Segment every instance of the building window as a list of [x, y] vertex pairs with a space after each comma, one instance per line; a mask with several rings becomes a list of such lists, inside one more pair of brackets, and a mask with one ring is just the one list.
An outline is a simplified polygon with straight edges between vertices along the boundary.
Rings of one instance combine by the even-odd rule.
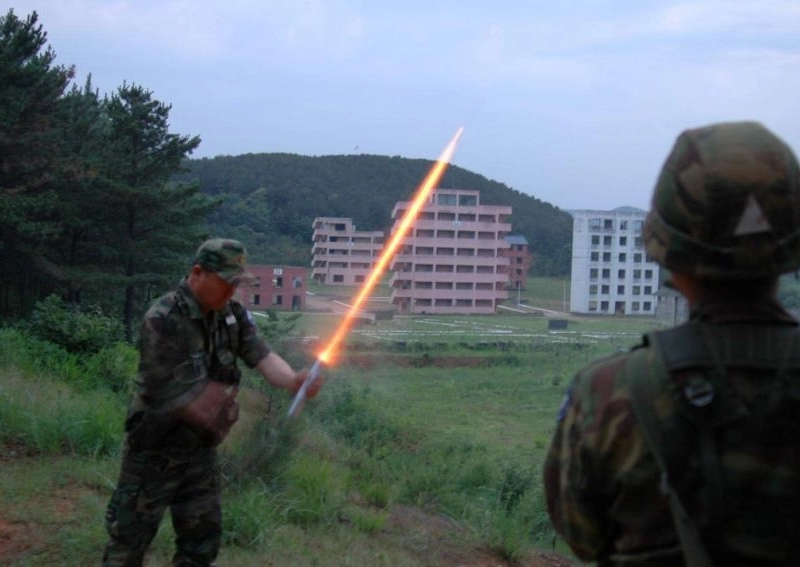
[[282, 305], [282, 295], [278, 294], [273, 296], [273, 305]]
[[627, 237], [625, 236], [621, 236], [619, 239], [619, 245], [622, 246], [627, 246]]
[[598, 277], [598, 269], [596, 268], [591, 268], [590, 271], [590, 279], [592, 280], [596, 280]]
[[599, 230], [601, 227], [601, 219], [597, 218], [593, 218], [589, 219], [589, 228], [592, 229]]
[[652, 293], [652, 287], [650, 286], [645, 286], [644, 289], [644, 294], [647, 295], [651, 295]]
[[603, 228], [606, 230], [612, 230], [613, 228], [613, 221], [610, 219], [604, 219], [603, 224]]
[[649, 269], [646, 269], [644, 273], [644, 278], [647, 280], [651, 280], [653, 277], [653, 271]]
[[602, 257], [604, 262], [610, 262], [611, 260], [611, 253], [609, 252], [605, 252]]
[[641, 269], [634, 269], [633, 272], [633, 279], [636, 281], [641, 280], [641, 277], [642, 273]]
[[293, 279], [293, 286], [294, 288], [298, 288], [302, 287], [302, 278], [295, 276]]
[[603, 245], [606, 246], [611, 246], [612, 242], [612, 237], [610, 236], [604, 236], [603, 241]]
[[606, 268], [602, 270], [602, 278], [605, 279], [609, 279], [610, 277], [610, 269]]
[[626, 253], [620, 253], [618, 257], [618, 261], [621, 262], [625, 262], [626, 260]]
[[610, 286], [608, 285], [602, 285], [601, 288], [601, 294], [606, 295], [608, 295], [610, 292]]
[[591, 312], [596, 312], [597, 310], [597, 301], [589, 301], [588, 306], [588, 310]]
[[343, 275], [339, 274], [333, 276], [333, 281], [336, 283], [342, 283], [344, 282], [344, 278]]
[[356, 275], [354, 278], [355, 283], [363, 283], [365, 278], [364, 275]]
[[618, 272], [617, 278], [621, 280], [626, 278], [626, 271], [623, 269], [619, 269]]
[[609, 308], [609, 302], [607, 301], [602, 301], [600, 305], [601, 312], [608, 312]]
[[596, 246], [600, 244], [600, 236], [598, 235], [592, 235], [591, 238], [591, 244], [594, 246]]
[[276, 288], [282, 288], [283, 282], [283, 277], [281, 276], [273, 276], [273, 287]]
[[638, 312], [640, 309], [640, 303], [638, 302], [632, 302], [631, 307], [632, 305], [632, 311], [634, 312]]
[[590, 256], [590, 260], [593, 261], [599, 261], [599, 253], [597, 252], [591, 252]]
[[636, 286], [636, 285], [632, 287], [632, 295], [637, 296], [639, 296], [641, 293], [641, 286]]
[[634, 232], [639, 235], [642, 231], [643, 225], [643, 221], [641, 220], [636, 220], [638, 221], [634, 221]]
[[592, 295], [596, 295], [597, 293], [597, 285], [595, 284], [589, 286], [589, 294]]
[[628, 228], [628, 221], [626, 220], [621, 220], [620, 223], [620, 230], [627, 230]]
[[617, 294], [620, 295], [624, 295], [625, 293], [625, 286], [623, 285], [618, 285], [617, 288]]
[[437, 201], [439, 205], [446, 205], [448, 206], [457, 204], [457, 196], [454, 194], [437, 194]]
[[260, 295], [258, 294], [253, 294], [252, 296], [251, 294], [250, 304], [253, 305], [259, 305], [260, 303]]
[[477, 206], [477, 196], [473, 195], [459, 195], [459, 206]]
[[644, 302], [643, 305], [643, 309], [646, 311], [650, 311], [651, 309], [651, 302]]
[[643, 242], [641, 237], [636, 237], [634, 240], [634, 247], [637, 249], [641, 249], [643, 246]]

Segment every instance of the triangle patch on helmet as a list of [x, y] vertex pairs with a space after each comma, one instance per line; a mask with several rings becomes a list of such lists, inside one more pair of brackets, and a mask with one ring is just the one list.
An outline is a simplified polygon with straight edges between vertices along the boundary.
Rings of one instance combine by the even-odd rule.
[[735, 235], [739, 236], [767, 232], [771, 232], [772, 228], [765, 216], [762, 209], [752, 194], [748, 196], [748, 200], [734, 233]]

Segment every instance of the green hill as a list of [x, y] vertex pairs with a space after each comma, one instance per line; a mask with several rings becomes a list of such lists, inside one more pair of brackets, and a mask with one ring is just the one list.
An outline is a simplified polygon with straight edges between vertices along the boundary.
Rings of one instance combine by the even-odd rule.
[[[202, 192], [221, 200], [222, 204], [208, 219], [213, 234], [236, 236], [247, 244], [254, 262], [305, 265], [310, 264], [312, 223], [317, 216], [350, 217], [360, 230], [387, 230], [391, 225], [390, 215], [395, 202], [410, 200], [434, 162], [427, 160], [371, 155], [307, 156], [282, 153], [267, 153], [185, 160], [186, 171], [176, 177], [176, 181], [198, 181]], [[569, 272], [572, 221], [568, 213], [538, 199], [463, 168], [452, 166], [444, 174], [440, 187], [480, 190], [482, 204], [509, 205], [513, 207], [512, 224], [514, 232], [525, 236], [535, 257], [532, 273], [539, 275], [563, 275]]]

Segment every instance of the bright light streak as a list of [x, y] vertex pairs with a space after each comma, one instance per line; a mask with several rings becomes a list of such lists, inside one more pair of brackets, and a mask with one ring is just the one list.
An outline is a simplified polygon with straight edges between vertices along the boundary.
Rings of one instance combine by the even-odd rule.
[[328, 365], [333, 363], [340, 345], [352, 327], [356, 317], [375, 284], [379, 280], [409, 229], [413, 224], [419, 212], [427, 201], [430, 194], [441, 178], [454, 153], [459, 140], [463, 132], [463, 127], [460, 127], [448, 145], [437, 160], [418, 188], [410, 207], [401, 220], [397, 229], [383, 250], [378, 260], [351, 306], [332, 337], [318, 356], [318, 360]]

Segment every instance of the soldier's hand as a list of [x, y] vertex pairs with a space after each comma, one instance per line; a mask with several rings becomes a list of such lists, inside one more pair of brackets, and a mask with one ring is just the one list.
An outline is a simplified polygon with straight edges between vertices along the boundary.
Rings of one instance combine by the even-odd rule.
[[[325, 380], [324, 374], [320, 370], [312, 383], [308, 385], [306, 392], [306, 397], [311, 398], [315, 397], [321, 388]], [[308, 378], [311, 366], [307, 366], [297, 372], [295, 378], [296, 384], [298, 384], [298, 389]]]

